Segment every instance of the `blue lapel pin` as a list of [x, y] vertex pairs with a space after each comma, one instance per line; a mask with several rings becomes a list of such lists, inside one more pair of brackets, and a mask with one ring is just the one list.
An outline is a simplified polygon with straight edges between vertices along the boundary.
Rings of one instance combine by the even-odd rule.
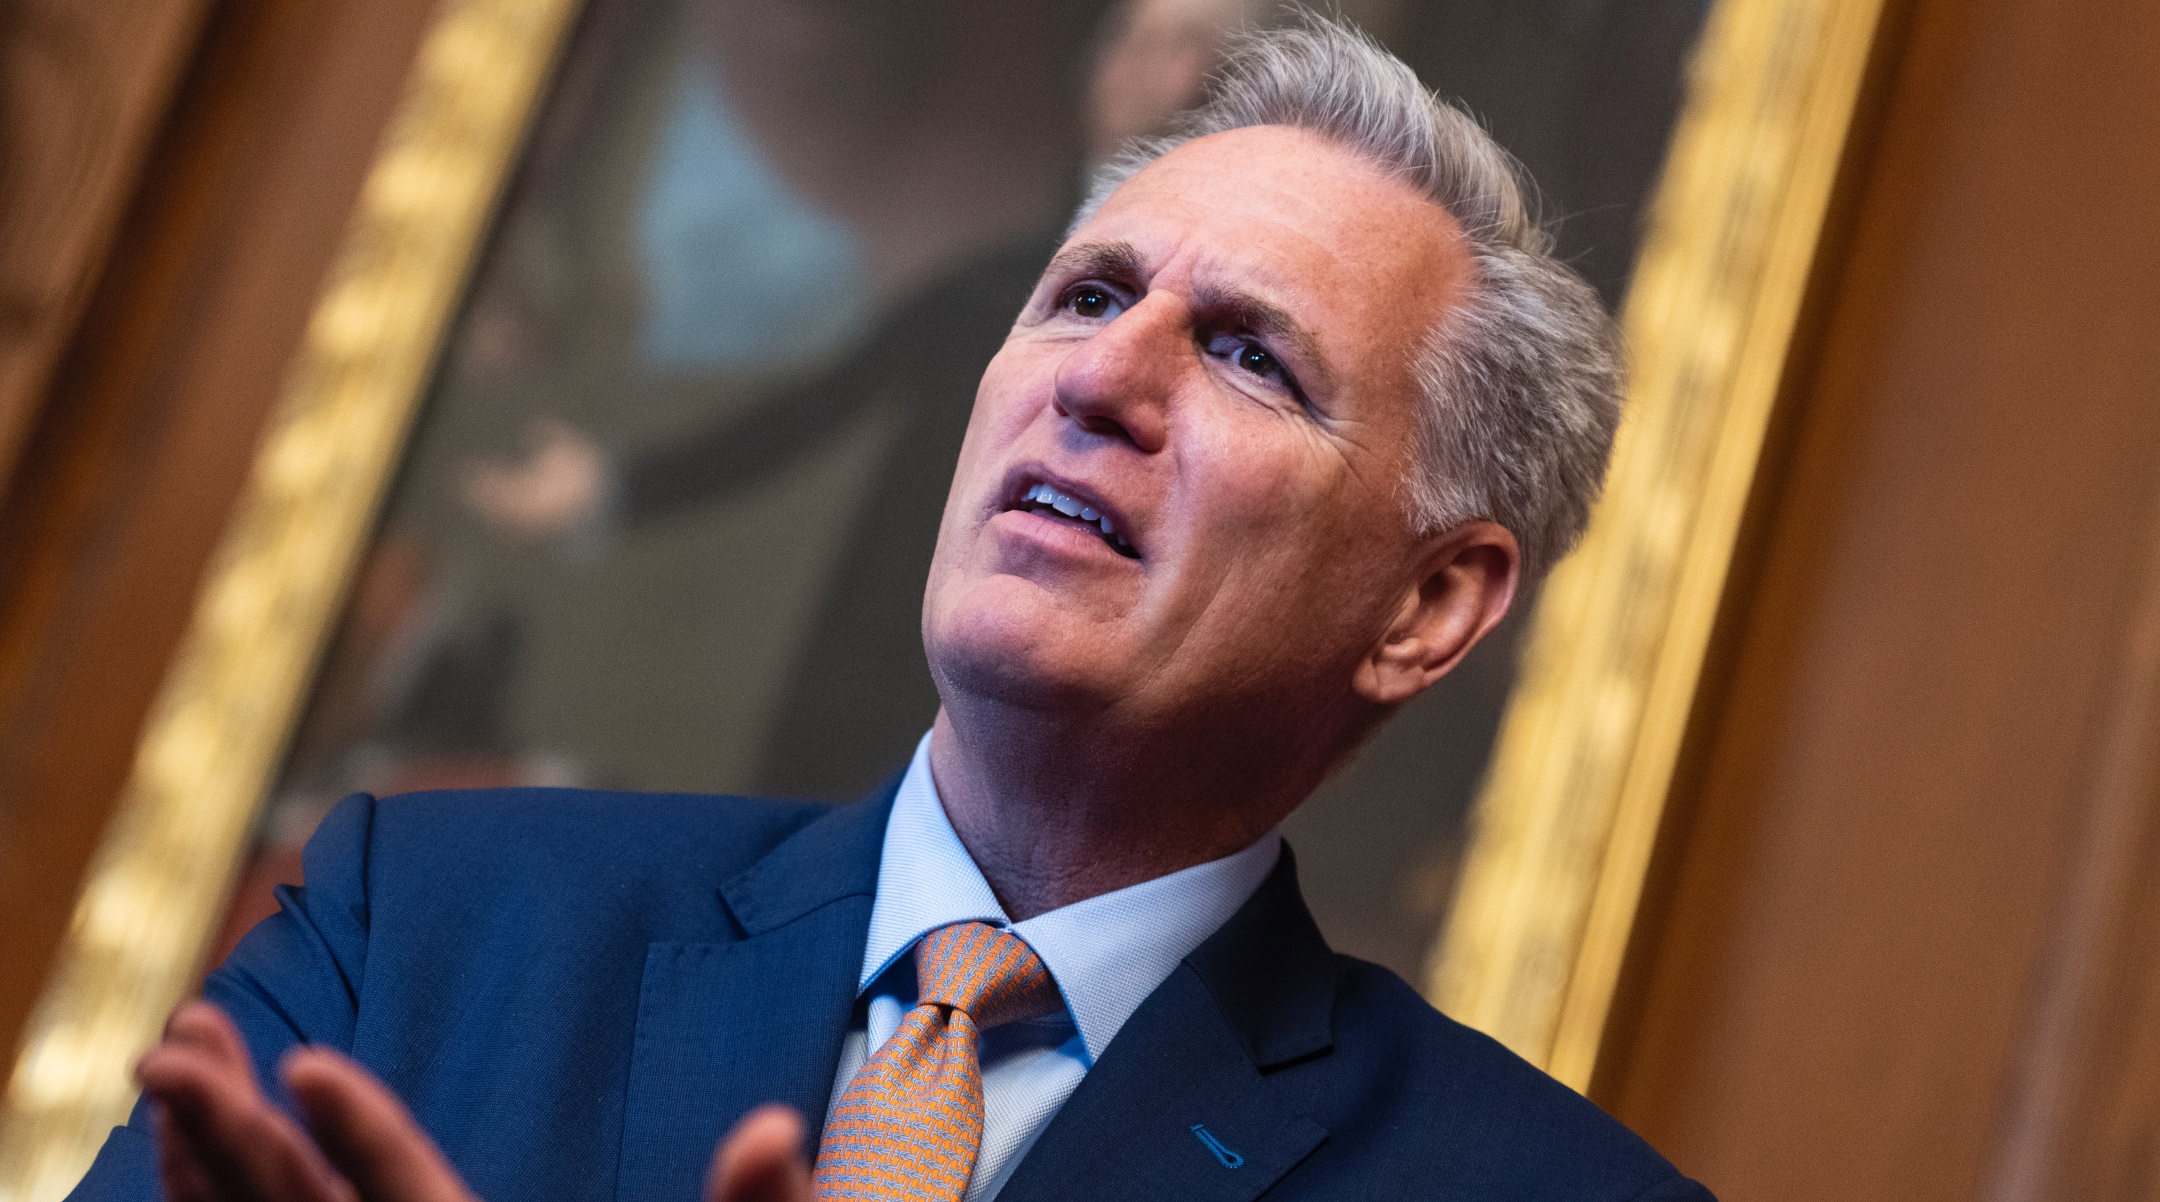
[[1224, 1167], [1234, 1169], [1240, 1167], [1244, 1162], [1244, 1158], [1239, 1154], [1229, 1149], [1212, 1133], [1202, 1124], [1193, 1124], [1190, 1129], [1218, 1160]]

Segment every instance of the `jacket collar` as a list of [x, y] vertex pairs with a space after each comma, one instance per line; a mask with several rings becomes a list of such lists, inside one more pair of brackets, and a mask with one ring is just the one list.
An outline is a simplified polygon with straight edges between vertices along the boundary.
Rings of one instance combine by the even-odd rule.
[[721, 898], [746, 937], [762, 936], [846, 897], [874, 897], [885, 831], [900, 777], [896, 774], [858, 803], [834, 808], [794, 833], [748, 869], [721, 886]]
[[1338, 970], [1335, 957], [1302, 900], [1293, 855], [1286, 842], [1277, 865], [1248, 902], [1185, 960], [1206, 988], [1226, 1022], [1258, 1069], [1267, 1070], [1332, 1048], [1332, 1020]]
[[[1267, 1081], [1267, 1070], [1323, 1053], [1330, 1047], [1336, 963], [1299, 896], [1293, 859], [1286, 845], [1274, 870], [1249, 901], [1137, 1009], [1007, 1182], [1004, 1196], [1031, 1199], [1176, 1196], [1191, 1202], [1249, 1202], [1306, 1157], [1329, 1133]], [[716, 1141], [751, 1107], [773, 1099], [792, 1103], [820, 1126], [851, 1007], [896, 779], [864, 800], [812, 820], [719, 890], [737, 930], [717, 943], [652, 945], [644, 972], [616, 1195], [624, 1202], [695, 1197]]]
[[796, 831], [719, 891], [733, 927], [711, 942], [653, 943], [647, 948], [623, 1119], [616, 1196], [619, 1202], [673, 1202], [699, 1196], [715, 1144], [749, 1109], [768, 1101], [788, 1102], [810, 1119], [813, 1133], [823, 1120], [853, 1002], [893, 784], [889, 783], [861, 802], [832, 810]]
[[1298, 893], [1294, 861], [1286, 845], [1276, 868], [1244, 907], [1193, 953], [1134, 1014], [1045, 1130], [1004, 1187], [1003, 1196], [1040, 1202], [1118, 1197], [1176, 1197], [1189, 1202], [1250, 1202], [1300, 1163], [1329, 1136], [1297, 1099], [1279, 1091], [1267, 1072], [1329, 1051], [1338, 967]]

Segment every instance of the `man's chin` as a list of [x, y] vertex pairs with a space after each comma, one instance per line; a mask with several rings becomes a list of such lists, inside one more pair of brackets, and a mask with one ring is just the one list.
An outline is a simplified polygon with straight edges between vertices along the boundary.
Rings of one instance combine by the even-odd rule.
[[963, 624], [941, 637], [935, 633], [925, 642], [933, 674], [948, 707], [972, 700], [1033, 711], [1079, 715], [1101, 712], [1128, 690], [1118, 684], [1127, 675], [1118, 671], [1119, 662], [1102, 647], [1068, 635], [1045, 634], [1040, 625], [995, 621]]

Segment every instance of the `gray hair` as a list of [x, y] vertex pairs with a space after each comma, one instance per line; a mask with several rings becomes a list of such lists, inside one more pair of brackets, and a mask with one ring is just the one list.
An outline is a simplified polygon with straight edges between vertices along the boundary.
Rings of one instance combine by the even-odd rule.
[[1162, 136], [1133, 141], [1098, 169], [1072, 228], [1085, 224], [1119, 186], [1146, 166], [1188, 140], [1239, 128], [1274, 124], [1304, 129], [1364, 156], [1447, 210], [1466, 234], [1474, 272], [1469, 296], [1428, 332], [1412, 363], [1420, 394], [1417, 454], [1402, 486], [1408, 523], [1421, 536], [1473, 519], [1492, 520], [1513, 532], [1522, 550], [1524, 581], [1534, 582], [1577, 541], [1601, 486], [1622, 404], [1618, 329], [1590, 285], [1552, 255], [1553, 239], [1533, 216], [1523, 169], [1473, 118], [1427, 91], [1410, 68], [1354, 28], [1306, 12], [1288, 26], [1239, 35], [1210, 85], [1208, 100]]

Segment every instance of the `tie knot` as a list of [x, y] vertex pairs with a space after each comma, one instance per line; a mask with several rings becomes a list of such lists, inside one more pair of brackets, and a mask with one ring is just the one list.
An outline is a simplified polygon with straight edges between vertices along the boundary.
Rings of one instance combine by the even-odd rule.
[[1021, 938], [978, 921], [939, 928], [922, 937], [917, 956], [919, 1001], [949, 1006], [970, 1016], [980, 1030], [1055, 1013], [1063, 1004], [1056, 985], [1038, 957]]

